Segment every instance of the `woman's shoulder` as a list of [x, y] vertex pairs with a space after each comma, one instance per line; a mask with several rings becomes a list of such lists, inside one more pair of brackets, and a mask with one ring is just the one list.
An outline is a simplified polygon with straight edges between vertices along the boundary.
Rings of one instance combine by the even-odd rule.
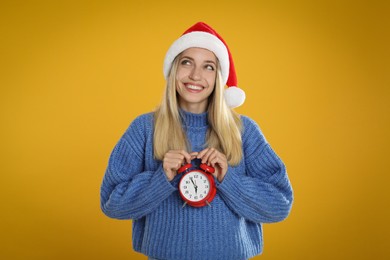
[[146, 123], [153, 123], [154, 117], [154, 112], [149, 112], [147, 113], [146, 113], [139, 115], [135, 118], [133, 122]]
[[260, 128], [257, 122], [253, 119], [246, 115], [242, 115], [241, 113], [240, 117], [242, 124], [244, 130], [251, 129], [255, 128], [260, 130]]
[[259, 136], [263, 139], [265, 139], [265, 138], [261, 129], [258, 123], [253, 119], [248, 116], [244, 115], [240, 115], [240, 117], [242, 124], [242, 132], [243, 138], [249, 138], [254, 135], [255, 136]]
[[145, 113], [137, 116], [130, 124], [126, 131], [128, 133], [135, 131], [142, 132], [147, 132], [152, 130], [154, 121], [154, 112], [148, 112], [150, 113]]

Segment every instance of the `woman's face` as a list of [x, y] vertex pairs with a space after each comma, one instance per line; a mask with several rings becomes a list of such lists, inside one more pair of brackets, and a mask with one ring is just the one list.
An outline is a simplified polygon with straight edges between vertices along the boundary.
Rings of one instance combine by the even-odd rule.
[[217, 63], [217, 59], [213, 52], [202, 48], [189, 48], [182, 52], [179, 56], [178, 66], [176, 74], [176, 89], [178, 96], [179, 106], [186, 111], [194, 113], [200, 113], [205, 112], [208, 104], [208, 98], [214, 89], [216, 79]]

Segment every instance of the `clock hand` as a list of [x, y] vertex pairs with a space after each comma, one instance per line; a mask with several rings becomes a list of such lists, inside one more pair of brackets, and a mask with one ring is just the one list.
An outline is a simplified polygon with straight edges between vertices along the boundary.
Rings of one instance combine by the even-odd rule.
[[195, 193], [197, 193], [197, 187], [199, 186], [196, 185], [196, 181], [195, 183], [191, 177], [190, 179], [193, 184], [195, 189]]
[[191, 182], [193, 183], [194, 187], [197, 187], [196, 182], [194, 182], [193, 178], [190, 178]]

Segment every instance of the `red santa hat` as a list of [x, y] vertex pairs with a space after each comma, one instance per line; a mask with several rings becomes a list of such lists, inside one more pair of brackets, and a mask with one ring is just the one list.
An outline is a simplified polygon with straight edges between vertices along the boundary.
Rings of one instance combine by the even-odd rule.
[[228, 106], [233, 108], [242, 105], [245, 100], [245, 92], [241, 89], [237, 87], [237, 78], [231, 53], [227, 45], [221, 36], [213, 29], [208, 25], [202, 22], [198, 22], [184, 32], [182, 36], [173, 43], [168, 50], [165, 57], [163, 70], [165, 79], [167, 79], [174, 59], [179, 54], [185, 50], [192, 47], [204, 48], [213, 52], [218, 59], [220, 64], [223, 83], [228, 87], [224, 92], [225, 99]]

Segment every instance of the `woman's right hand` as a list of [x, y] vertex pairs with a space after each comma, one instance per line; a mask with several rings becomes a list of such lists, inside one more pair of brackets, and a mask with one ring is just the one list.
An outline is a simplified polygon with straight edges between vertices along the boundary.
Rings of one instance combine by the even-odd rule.
[[166, 175], [169, 181], [172, 181], [175, 176], [176, 176], [177, 172], [178, 169], [185, 163], [191, 163], [191, 160], [196, 157], [198, 153], [196, 152], [192, 152], [191, 154], [183, 150], [170, 150], [164, 155], [163, 162], [163, 168]]

